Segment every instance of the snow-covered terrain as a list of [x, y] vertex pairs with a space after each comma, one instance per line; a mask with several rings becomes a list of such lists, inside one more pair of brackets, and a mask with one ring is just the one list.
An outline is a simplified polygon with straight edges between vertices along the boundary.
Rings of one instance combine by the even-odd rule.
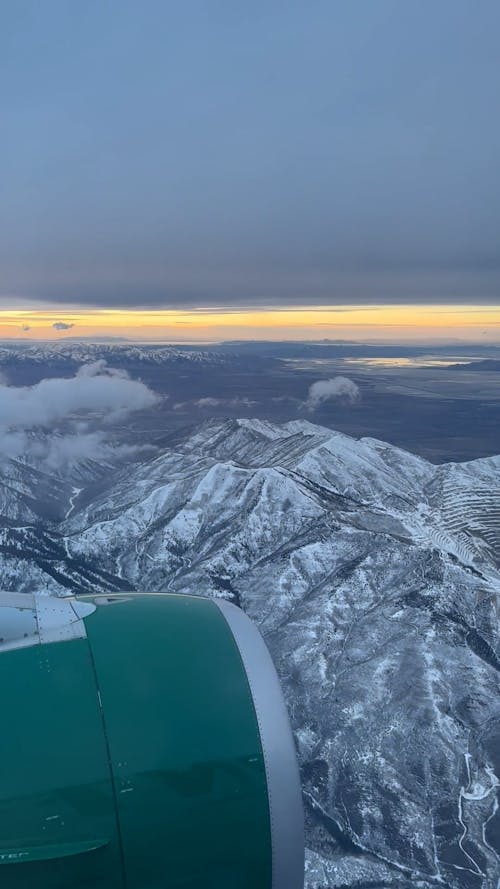
[[117, 362], [123, 364], [137, 363], [158, 365], [175, 363], [190, 364], [208, 364], [213, 365], [230, 363], [234, 355], [197, 349], [189, 350], [181, 350], [171, 346], [130, 345], [104, 344], [71, 341], [17, 346], [8, 345], [0, 346], [0, 368], [13, 363], [42, 365], [45, 370], [54, 364], [62, 362], [78, 366], [98, 360], [106, 360], [112, 365]]
[[54, 476], [49, 495], [60, 504], [43, 515], [43, 496], [48, 480], [26, 464], [3, 462], [0, 543], [0, 586], [5, 589], [56, 593], [102, 589], [168, 590], [231, 597], [257, 622], [268, 642], [284, 684], [301, 760], [308, 830], [307, 888], [412, 886], [496, 889], [500, 886], [500, 817], [497, 800], [500, 782], [500, 646], [497, 609], [500, 590], [500, 457], [438, 466], [375, 439], [354, 439], [302, 420], [279, 425], [257, 420], [210, 421], [187, 433], [176, 433], [158, 454], [142, 462], [64, 480]]

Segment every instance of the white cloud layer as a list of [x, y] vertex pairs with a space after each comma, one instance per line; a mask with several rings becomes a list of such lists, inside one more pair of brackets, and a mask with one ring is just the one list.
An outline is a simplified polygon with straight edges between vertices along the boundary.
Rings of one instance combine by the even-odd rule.
[[[88, 432], [86, 426], [82, 424], [82, 417], [98, 419], [107, 426], [133, 412], [153, 407], [159, 400], [158, 396], [143, 383], [130, 379], [126, 372], [108, 368], [103, 360], [82, 367], [73, 378], [45, 379], [31, 387], [13, 387], [0, 380], [0, 454], [6, 457], [30, 456], [44, 460], [54, 467], [84, 459], [97, 458], [110, 449], [104, 432]], [[33, 437], [33, 431], [42, 433], [41, 437]], [[63, 426], [62, 434], [57, 430]]]
[[354, 403], [360, 400], [360, 391], [358, 386], [353, 381], [346, 377], [341, 376], [337, 376], [331, 379], [317, 381], [310, 386], [308, 393], [308, 398], [305, 404], [310, 411], [315, 411], [326, 402], [334, 400], [346, 401], [350, 403]]
[[217, 398], [208, 396], [192, 401], [179, 402], [173, 405], [173, 410], [183, 410], [191, 407], [198, 408], [203, 410], [217, 407], [240, 408], [249, 408], [259, 403], [255, 400], [252, 400], [247, 397], [235, 397], [230, 399], [224, 398]]

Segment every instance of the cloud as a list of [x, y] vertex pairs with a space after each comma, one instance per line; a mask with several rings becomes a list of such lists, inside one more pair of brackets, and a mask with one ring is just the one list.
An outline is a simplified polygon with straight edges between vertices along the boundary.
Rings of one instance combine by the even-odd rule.
[[110, 448], [104, 432], [89, 432], [81, 417], [90, 418], [108, 426], [133, 412], [151, 408], [159, 401], [159, 397], [143, 383], [130, 379], [125, 372], [108, 368], [105, 362], [99, 361], [82, 367], [73, 378], [45, 379], [31, 387], [12, 387], [0, 380], [0, 454], [7, 457], [15, 457], [23, 454], [46, 460], [53, 466], [99, 455]]
[[60, 321], [52, 324], [53, 329], [58, 330], [67, 330], [72, 328], [75, 326], [74, 323], [68, 323]]
[[221, 399], [210, 397], [201, 398], [194, 402], [194, 405], [201, 408], [210, 407], [214, 407], [219, 405], [222, 403]]
[[258, 404], [258, 401], [250, 399], [247, 397], [242, 397], [240, 398], [235, 398], [229, 401], [229, 404], [236, 406], [242, 405], [248, 407]]
[[315, 411], [325, 402], [333, 400], [339, 400], [345, 402], [354, 403], [360, 400], [360, 391], [358, 386], [351, 380], [346, 377], [341, 376], [337, 376], [331, 379], [317, 381], [310, 386], [306, 406], [311, 411]]
[[130, 379], [129, 375], [126, 370], [122, 369], [109, 367], [105, 359], [97, 359], [99, 360], [82, 365], [77, 372], [76, 376], [77, 378], [103, 376], [125, 379]]
[[21, 328], [23, 332], [27, 332], [31, 330], [31, 326], [27, 324], [25, 324], [21, 326]]
[[29, 450], [30, 456], [43, 461], [50, 468], [55, 470], [63, 467], [72, 466], [86, 460], [114, 460], [130, 457], [150, 454], [157, 449], [151, 445], [145, 445], [133, 446], [124, 444], [118, 445], [107, 440], [105, 433], [101, 432], [90, 432], [92, 433], [69, 435], [50, 435], [30, 443]]
[[4, 430], [0, 430], [0, 459], [15, 459], [26, 453], [30, 444], [28, 437], [25, 432], [8, 432]]
[[[193, 406], [201, 409], [215, 407], [219, 406], [224, 407], [230, 407], [234, 408], [241, 407], [250, 407], [256, 405], [258, 402], [247, 397], [236, 397], [229, 399], [209, 397], [204, 397], [192, 402]], [[179, 405], [182, 406], [187, 405], [188, 401]]]
[[75, 377], [68, 379], [45, 379], [31, 387], [0, 386], [0, 428], [34, 429], [38, 427], [49, 429], [59, 422], [81, 412], [103, 414], [107, 420], [135, 411], [152, 407], [159, 398], [144, 384], [112, 372], [102, 372], [97, 368], [83, 368]]

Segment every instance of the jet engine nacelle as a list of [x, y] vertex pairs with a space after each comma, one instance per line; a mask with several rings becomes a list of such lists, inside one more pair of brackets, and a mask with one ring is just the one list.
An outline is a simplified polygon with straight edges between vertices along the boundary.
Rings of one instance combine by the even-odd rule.
[[277, 676], [264, 642], [252, 622], [237, 608], [221, 600], [175, 595], [128, 594], [59, 598], [0, 593], [0, 685], [2, 712], [0, 735], [0, 884], [3, 889], [303, 889], [303, 817], [295, 749]]

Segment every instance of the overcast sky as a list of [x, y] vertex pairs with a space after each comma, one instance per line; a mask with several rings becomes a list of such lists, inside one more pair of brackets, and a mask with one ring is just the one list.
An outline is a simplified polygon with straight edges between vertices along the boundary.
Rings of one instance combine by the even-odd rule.
[[0, 306], [73, 304], [104, 307], [315, 304], [321, 303], [462, 301], [475, 304], [500, 301], [500, 115], [497, 110], [500, 87], [500, 3], [496, 0], [251, 0], [35, 0], [4, 0], [0, 5]]

